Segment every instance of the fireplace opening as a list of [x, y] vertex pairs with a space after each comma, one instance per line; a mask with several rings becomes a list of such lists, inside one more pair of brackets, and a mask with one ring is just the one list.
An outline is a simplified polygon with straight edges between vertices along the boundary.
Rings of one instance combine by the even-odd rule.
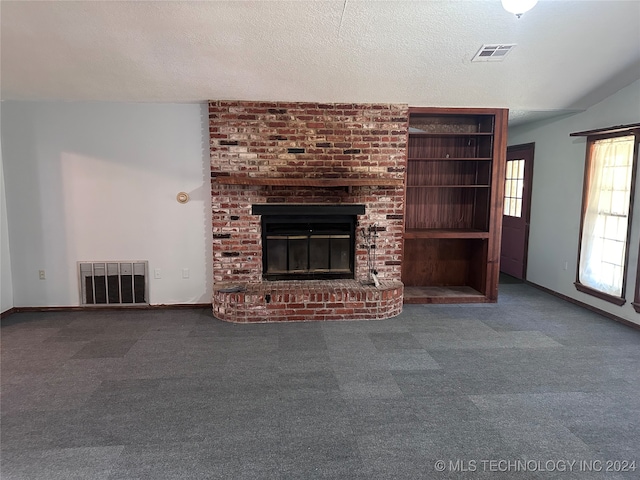
[[357, 205], [343, 206], [282, 205], [254, 205], [254, 213], [262, 213], [262, 245], [263, 277], [268, 280], [325, 279], [341, 279], [354, 278], [354, 259], [357, 213], [364, 213], [364, 206]]
[[355, 225], [352, 217], [340, 216], [316, 216], [312, 218], [305, 216], [264, 216], [263, 221], [263, 272], [266, 279], [280, 280], [285, 279], [354, 278], [354, 263], [353, 258]]

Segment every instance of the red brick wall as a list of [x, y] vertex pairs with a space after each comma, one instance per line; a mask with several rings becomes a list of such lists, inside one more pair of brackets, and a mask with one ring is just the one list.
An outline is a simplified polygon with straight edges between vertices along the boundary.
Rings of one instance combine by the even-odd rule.
[[[258, 203], [344, 203], [365, 204], [366, 213], [358, 217], [359, 229], [377, 222], [379, 233], [376, 268], [382, 281], [400, 281], [401, 274], [404, 188], [387, 186], [353, 187], [351, 193], [342, 188], [220, 185], [216, 179], [221, 176], [236, 176], [288, 178], [376, 178], [382, 186], [385, 179], [404, 179], [408, 120], [407, 105], [379, 104], [329, 104], [274, 102], [210, 101], [209, 117], [212, 188], [214, 282], [242, 282], [257, 283], [262, 281], [260, 217], [251, 215], [251, 205]], [[356, 280], [367, 279], [367, 254], [360, 236], [356, 248]]]

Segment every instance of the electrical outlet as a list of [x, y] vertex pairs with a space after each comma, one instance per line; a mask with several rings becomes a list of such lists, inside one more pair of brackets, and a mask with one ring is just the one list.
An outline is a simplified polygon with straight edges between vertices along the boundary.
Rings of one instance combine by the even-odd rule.
[[39, 279], [41, 280], [45, 280], [46, 278], [45, 270], [39, 270]]
[[160, 268], [156, 268], [155, 270], [154, 268], [154, 278], [157, 279], [161, 279], [161, 270]]
[[564, 265], [564, 269], [565, 271], [568, 270], [568, 262], [565, 262]]
[[183, 268], [182, 273], [182, 278], [184, 279], [188, 279], [190, 275], [190, 272], [188, 268]]

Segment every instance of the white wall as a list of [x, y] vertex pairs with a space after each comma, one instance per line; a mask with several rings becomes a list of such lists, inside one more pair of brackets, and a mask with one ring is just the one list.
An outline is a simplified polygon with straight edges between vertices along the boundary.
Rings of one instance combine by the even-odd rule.
[[13, 287], [11, 271], [10, 251], [9, 242], [6, 203], [6, 199], [4, 181], [4, 171], [3, 167], [1, 141], [0, 144], [0, 275], [0, 313], [9, 310], [13, 307]]
[[[212, 288], [211, 257], [210, 182], [207, 105], [32, 102], [2, 102], [2, 140], [12, 273], [14, 306], [79, 306], [77, 261], [106, 260], [148, 260], [150, 271], [150, 304], [210, 303]], [[179, 191], [189, 192], [191, 202], [180, 205], [175, 199]], [[38, 270], [46, 270], [46, 280], [39, 280]], [[181, 278], [184, 267], [191, 271], [188, 279]], [[161, 279], [154, 279], [153, 271], [160, 268]]]
[[626, 285], [626, 304], [620, 307], [577, 291], [573, 284], [576, 274], [586, 143], [586, 137], [569, 137], [569, 133], [640, 122], [640, 79], [584, 112], [554, 120], [539, 122], [510, 129], [508, 144], [513, 145], [535, 142], [535, 149], [531, 220], [527, 274], [527, 280], [606, 311], [633, 322], [640, 324], [640, 317], [630, 305], [634, 298], [640, 229], [640, 175], [637, 176], [635, 209], [633, 217]]

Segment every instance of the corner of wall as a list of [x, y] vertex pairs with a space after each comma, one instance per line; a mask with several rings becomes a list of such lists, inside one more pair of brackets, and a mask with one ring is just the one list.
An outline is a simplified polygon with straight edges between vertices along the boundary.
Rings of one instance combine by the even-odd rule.
[[0, 281], [0, 313], [10, 310], [14, 307], [13, 300], [13, 283], [12, 279], [10, 251], [8, 233], [8, 226], [4, 180], [2, 153], [1, 130], [0, 128], [0, 270], [1, 274]]

